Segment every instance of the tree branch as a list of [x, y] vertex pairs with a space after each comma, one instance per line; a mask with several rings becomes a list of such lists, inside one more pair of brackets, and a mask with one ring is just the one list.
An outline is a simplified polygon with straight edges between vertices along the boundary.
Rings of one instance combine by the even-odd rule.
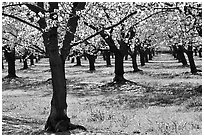
[[[85, 41], [90, 39], [96, 36], [97, 35], [98, 35], [105, 30], [108, 30], [113, 28], [119, 25], [129, 18], [130, 17], [137, 13], [137, 11], [135, 11], [129, 14], [129, 15], [125, 17], [117, 23], [110, 26], [102, 29], [102, 30], [99, 31], [98, 30], [95, 26], [91, 25], [86, 22], [83, 23], [88, 26], [94, 30], [96, 30], [97, 32], [94, 34], [86, 38], [85, 39], [78, 42], [72, 44], [72, 46], [75, 46], [79, 44], [84, 42]], [[154, 13], [148, 16], [143, 19], [142, 19], [133, 25], [133, 26], [137, 25], [143, 21], [144, 21], [153, 16], [163, 12], [168, 12], [166, 11], [161, 11]]]
[[43, 30], [41, 28], [34, 25], [26, 21], [24, 21], [24, 20], [19, 18], [12, 15], [6, 14], [7, 13], [2, 13], [3, 16], [6, 16], [17, 20], [30, 26], [34, 28], [35, 28], [43, 33]]
[[[28, 47], [30, 48], [41, 53], [41, 54], [45, 54], [46, 52], [42, 49], [35, 45], [30, 46]], [[23, 45], [19, 43], [14, 43], [16, 44], [23, 47]], [[9, 41], [9, 39], [5, 38], [1, 38], [4, 40]]]
[[3, 31], [3, 33], [7, 33], [10, 34], [16, 38], [17, 38], [17, 36], [10, 32]]
[[20, 3], [18, 4], [8, 5], [2, 6], [2, 9], [13, 6], [19, 6], [26, 5], [29, 9], [29, 7], [32, 8], [36, 8], [37, 11], [45, 12], [49, 12], [44, 9], [36, 5], [25, 3]]

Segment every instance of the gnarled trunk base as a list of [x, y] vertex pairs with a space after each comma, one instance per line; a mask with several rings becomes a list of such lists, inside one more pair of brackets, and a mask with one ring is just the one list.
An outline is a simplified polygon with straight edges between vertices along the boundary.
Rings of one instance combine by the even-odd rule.
[[55, 132], [53, 133], [60, 132], [64, 132], [76, 129], [80, 129], [86, 131], [86, 128], [82, 126], [79, 125], [75, 125], [71, 123], [70, 124], [70, 120], [65, 113], [60, 116], [58, 115], [54, 115], [57, 113], [54, 113], [50, 115], [46, 123], [45, 127], [45, 131], [50, 132]]
[[124, 75], [115, 75], [115, 77], [113, 79], [113, 83], [120, 84], [124, 84], [127, 80], [122, 76]]

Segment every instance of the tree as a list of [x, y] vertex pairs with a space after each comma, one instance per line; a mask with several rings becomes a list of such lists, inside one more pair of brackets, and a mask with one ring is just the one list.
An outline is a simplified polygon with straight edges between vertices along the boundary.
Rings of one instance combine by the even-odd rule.
[[[6, 9], [3, 14], [5, 16], [11, 17], [29, 25], [33, 27], [42, 32], [43, 41], [46, 51], [49, 56], [49, 60], [51, 71], [52, 76], [53, 94], [51, 102], [51, 111], [45, 126], [45, 130], [55, 132], [64, 131], [75, 128], [80, 128], [85, 130], [85, 128], [81, 126], [71, 124], [69, 119], [67, 115], [66, 92], [66, 88], [65, 73], [64, 68], [65, 60], [68, 54], [71, 47], [70, 44], [74, 37], [74, 34], [76, 30], [77, 24], [79, 17], [76, 12], [84, 9], [85, 3], [72, 3], [71, 11], [66, 27], [67, 27], [63, 42], [62, 48], [61, 49], [61, 53], [59, 53], [58, 40], [58, 15], [56, 11], [58, 11], [59, 7], [57, 2], [51, 2], [47, 3], [39, 2], [37, 4], [33, 3], [27, 3], [23, 4], [28, 7], [27, 11], [32, 11], [29, 13], [34, 13], [35, 17], [38, 18], [37, 23], [39, 27], [35, 25], [31, 21], [31, 23], [13, 15], [6, 13]], [[46, 4], [47, 4], [49, 8], [47, 11], [45, 8]], [[45, 17], [45, 15], [47, 12], [49, 16]], [[10, 7], [7, 6], [3, 8]]]

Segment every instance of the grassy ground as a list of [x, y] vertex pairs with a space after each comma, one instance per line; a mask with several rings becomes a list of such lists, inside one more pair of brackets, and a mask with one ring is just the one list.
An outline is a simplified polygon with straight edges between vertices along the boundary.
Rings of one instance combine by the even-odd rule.
[[[171, 55], [165, 54], [159, 54], [151, 61], [143, 67], [138, 66], [144, 71], [137, 73], [132, 73], [131, 61], [124, 61], [125, 69], [125, 78], [137, 84], [129, 83], [124, 85], [110, 86], [107, 83], [111, 82], [114, 76], [114, 67], [105, 67], [105, 63], [100, 56], [96, 61], [96, 71], [92, 73], [88, 71], [88, 62], [82, 59], [82, 66], [77, 67], [67, 61], [66, 66], [68, 114], [72, 123], [79, 124], [85, 126], [88, 130], [87, 132], [77, 131], [71, 131], [72, 134], [88, 134], [107, 135], [112, 134], [116, 135], [121, 134], [161, 134], [159, 135], [168, 134], [175, 135], [186, 134], [202, 134], [202, 97], [201, 92], [202, 78], [202, 74], [192, 75], [188, 72], [191, 70], [187, 67], [182, 67]], [[17, 74], [19, 78], [11, 80], [3, 79], [2, 84], [2, 134], [16, 134], [20, 135], [35, 134], [48, 134], [43, 131], [44, 125], [50, 110], [50, 102], [52, 95], [52, 90], [51, 81], [46, 81], [51, 77], [49, 69], [48, 59], [42, 59], [40, 62], [26, 70], [21, 70], [22, 66], [17, 60]], [[202, 62], [200, 58], [195, 57], [197, 68], [202, 69]], [[8, 74], [6, 69], [2, 71], [2, 78]], [[70, 133], [61, 133], [64, 134], [70, 134]]]

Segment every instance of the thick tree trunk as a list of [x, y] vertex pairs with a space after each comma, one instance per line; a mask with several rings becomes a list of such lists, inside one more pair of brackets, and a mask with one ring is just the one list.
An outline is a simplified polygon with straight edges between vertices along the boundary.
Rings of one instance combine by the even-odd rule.
[[[47, 48], [49, 56], [49, 60], [51, 71], [52, 78], [53, 94], [51, 102], [51, 111], [45, 126], [45, 130], [48, 131], [52, 131], [57, 132], [64, 131], [68, 130], [68, 124], [70, 123], [70, 119], [67, 116], [67, 112], [66, 93], [66, 84], [64, 68], [64, 63], [60, 55], [59, 54], [58, 44], [57, 33], [57, 27], [53, 27], [51, 31], [50, 30], [50, 35], [49, 40], [50, 38], [49, 48]], [[66, 124], [67, 126], [64, 125]]]
[[87, 57], [89, 61], [89, 70], [91, 71], [95, 71], [95, 67], [94, 62], [95, 64], [95, 58], [97, 58], [93, 55], [88, 55], [87, 53]]
[[[44, 32], [42, 36], [43, 36], [43, 42], [45, 46], [46, 52], [48, 54], [51, 71], [52, 78], [53, 94], [51, 102], [51, 110], [45, 126], [45, 130], [48, 131], [56, 132], [65, 131], [77, 128], [86, 129], [83, 127], [79, 127], [77, 124], [76, 126], [70, 123], [70, 120], [67, 115], [66, 93], [65, 67], [65, 60], [69, 53], [69, 51], [71, 47], [69, 45], [73, 39], [74, 38], [74, 34], [76, 30], [77, 22], [79, 18], [76, 14], [76, 10], [80, 10], [83, 9], [86, 3], [83, 2], [79, 3], [75, 2], [77, 3], [73, 3], [72, 12], [70, 15], [71, 16], [69, 20], [68, 21], [67, 26], [69, 27], [69, 31], [66, 32], [65, 37], [63, 42], [63, 46], [59, 56], [58, 38], [57, 25], [51, 28], [48, 32]], [[57, 14], [54, 10], [59, 8], [57, 2], [49, 2], [49, 8], [50, 16], [51, 19], [57, 21], [58, 18], [56, 18]], [[45, 29], [47, 25], [45, 19], [46, 18], [41, 18], [38, 22], [38, 23], [42, 29]], [[44, 7], [44, 3], [42, 2], [38, 2], [37, 5], [43, 9]], [[39, 10], [34, 8], [29, 8], [38, 14]]]
[[8, 75], [5, 77], [10, 78], [14, 78], [18, 76], [16, 76], [15, 63], [15, 48], [13, 48], [13, 50], [12, 48], [10, 52], [6, 51], [4, 53], [6, 59], [8, 63]]
[[120, 83], [124, 83], [125, 81], [125, 79], [123, 75], [124, 75], [124, 70], [123, 61], [124, 55], [123, 55], [118, 52], [116, 52], [115, 55], [115, 76], [113, 80], [115, 81], [113, 82]]

